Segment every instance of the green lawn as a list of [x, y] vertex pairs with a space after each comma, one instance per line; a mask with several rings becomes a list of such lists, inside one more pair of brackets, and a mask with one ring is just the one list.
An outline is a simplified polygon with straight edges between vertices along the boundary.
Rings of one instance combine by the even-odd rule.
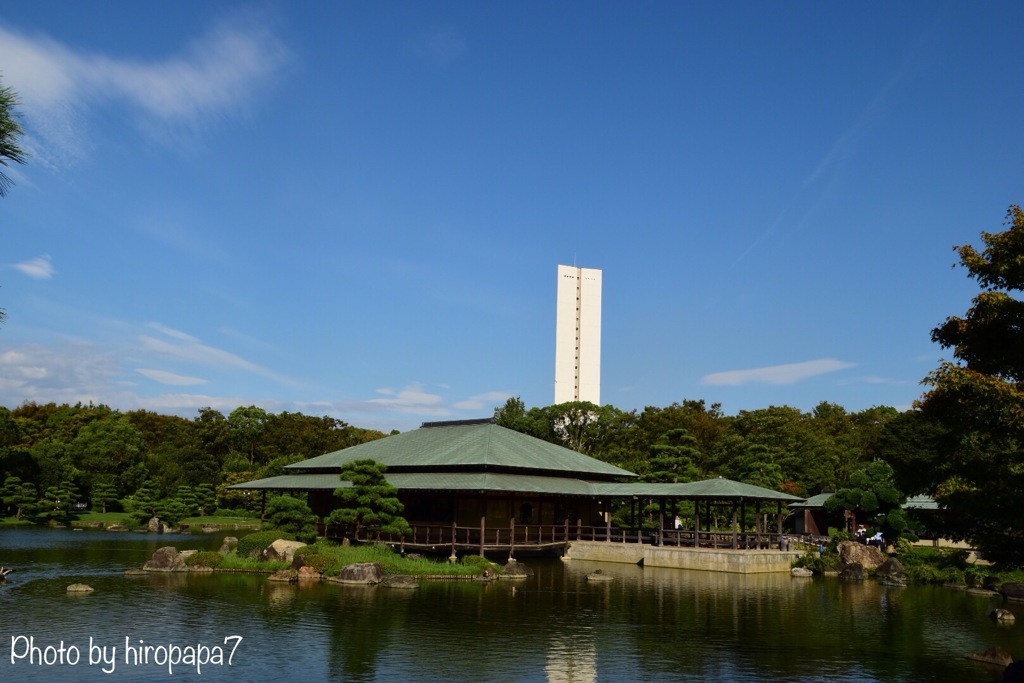
[[133, 528], [139, 526], [133, 519], [130, 514], [123, 512], [106, 512], [108, 513], [88, 511], [78, 514], [72, 524], [72, 526], [87, 526], [93, 523], [101, 523], [106, 526], [117, 523], [129, 528]]
[[189, 517], [181, 520], [178, 524], [185, 525], [207, 525], [232, 526], [240, 525], [249, 526], [259, 526], [261, 523], [258, 517], [215, 516], [198, 516], [196, 517]]
[[18, 520], [13, 516], [8, 517], [0, 517], [0, 526], [26, 526], [32, 523], [24, 519]]

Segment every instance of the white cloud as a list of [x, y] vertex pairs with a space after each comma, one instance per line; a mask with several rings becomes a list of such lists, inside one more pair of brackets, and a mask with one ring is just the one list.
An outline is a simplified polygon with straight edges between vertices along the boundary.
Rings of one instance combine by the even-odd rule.
[[160, 383], [177, 386], [192, 386], [206, 383], [205, 379], [194, 377], [186, 376], [171, 372], [162, 370], [145, 368], [136, 368], [135, 371], [147, 378]]
[[45, 402], [96, 403], [104, 402], [101, 397], [109, 398], [109, 389], [120, 372], [116, 357], [88, 344], [68, 344], [53, 348], [32, 344], [0, 351], [0, 405], [15, 406], [27, 401]]
[[460, 410], [471, 410], [475, 411], [485, 409], [491, 410], [498, 405], [503, 404], [512, 394], [506, 392], [492, 391], [473, 396], [465, 400], [454, 403], [453, 407]]
[[701, 384], [707, 386], [735, 386], [752, 383], [763, 383], [779, 385], [792, 384], [810, 378], [852, 367], [856, 364], [830, 358], [826, 358], [796, 363], [749, 369], [725, 371], [709, 374], [701, 378]]
[[273, 79], [288, 60], [287, 51], [258, 17], [238, 15], [212, 29], [179, 52], [158, 61], [132, 60], [74, 49], [47, 36], [23, 34], [0, 25], [0, 64], [4, 65], [4, 82], [18, 93], [26, 129], [26, 140], [35, 160], [51, 166], [86, 153], [85, 120], [92, 105], [126, 104], [138, 127], [159, 139], [167, 135], [166, 124], [196, 131], [227, 114], [241, 112], [259, 87]]
[[384, 398], [370, 399], [365, 402], [369, 405], [383, 407], [398, 413], [433, 415], [447, 415], [451, 412], [449, 408], [443, 405], [443, 400], [441, 396], [424, 391], [422, 385], [416, 384], [410, 384], [394, 393], [394, 398]]
[[48, 255], [44, 255], [29, 260], [14, 264], [13, 267], [28, 276], [37, 279], [50, 279], [54, 276], [55, 271]]
[[197, 338], [179, 330], [169, 327], [158, 322], [148, 322], [148, 327], [163, 334], [185, 342], [198, 342]]

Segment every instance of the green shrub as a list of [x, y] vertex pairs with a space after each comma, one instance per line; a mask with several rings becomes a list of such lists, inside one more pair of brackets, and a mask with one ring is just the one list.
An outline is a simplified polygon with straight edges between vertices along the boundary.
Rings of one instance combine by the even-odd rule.
[[303, 564], [312, 568], [322, 574], [330, 573], [332, 569], [337, 569], [337, 563], [335, 559], [327, 555], [312, 553], [301, 555]]
[[185, 564], [190, 567], [201, 566], [215, 568], [221, 565], [223, 558], [218, 552], [212, 551], [200, 551], [185, 558]]
[[838, 569], [840, 563], [840, 559], [838, 555], [834, 553], [828, 553], [820, 556], [818, 551], [815, 549], [808, 552], [796, 560], [794, 566], [810, 569], [816, 573], [821, 573]]
[[246, 558], [258, 558], [260, 553], [268, 546], [275, 541], [279, 539], [290, 540], [296, 540], [294, 535], [283, 531], [276, 530], [272, 531], [264, 531], [254, 532], [240, 538], [235, 552], [239, 557]]
[[492, 569], [496, 566], [484, 557], [477, 555], [466, 555], [461, 559], [461, 563], [464, 565], [478, 568], [481, 572], [486, 569]]

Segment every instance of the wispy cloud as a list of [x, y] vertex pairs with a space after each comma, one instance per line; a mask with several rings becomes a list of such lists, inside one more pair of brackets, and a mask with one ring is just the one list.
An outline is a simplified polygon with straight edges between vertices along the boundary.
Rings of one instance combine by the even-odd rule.
[[792, 384], [810, 378], [852, 367], [856, 364], [830, 358], [749, 369], [725, 371], [709, 374], [701, 378], [701, 384], [707, 386], [735, 386], [753, 383], [762, 383], [780, 385]]
[[50, 279], [54, 276], [55, 271], [48, 255], [45, 255], [14, 264], [12, 265], [15, 269], [32, 278], [39, 279]]
[[491, 409], [503, 403], [512, 395], [508, 392], [492, 391], [473, 396], [465, 400], [454, 403], [453, 407], [460, 410], [475, 411], [487, 409], [489, 414]]
[[116, 355], [101, 350], [89, 344], [67, 344], [52, 348], [34, 344], [0, 350], [0, 404], [10, 406], [17, 405], [25, 401], [83, 403], [100, 403], [110, 399], [110, 389], [115, 383], [120, 371]]
[[451, 409], [444, 404], [444, 400], [442, 396], [425, 391], [422, 385], [414, 383], [395, 391], [387, 388], [377, 391], [390, 397], [370, 399], [365, 402], [371, 406], [382, 407], [394, 412], [437, 416], [450, 414]]
[[175, 53], [155, 62], [115, 58], [105, 54], [74, 49], [48, 36], [21, 33], [0, 25], [0, 64], [4, 64], [4, 83], [14, 88], [21, 98], [27, 133], [36, 133], [40, 139], [29, 142], [50, 148], [50, 154], [33, 154], [45, 158], [81, 156], [85, 150], [81, 141], [90, 106], [114, 104], [126, 105], [138, 128], [155, 137], [166, 136], [168, 125], [196, 131], [231, 114], [242, 111], [260, 87], [272, 79], [288, 61], [288, 52], [258, 17], [237, 14]]
[[176, 386], [192, 386], [205, 384], [206, 380], [201, 378], [186, 376], [171, 372], [157, 369], [143, 368], [136, 368], [135, 371], [141, 375], [158, 383]]

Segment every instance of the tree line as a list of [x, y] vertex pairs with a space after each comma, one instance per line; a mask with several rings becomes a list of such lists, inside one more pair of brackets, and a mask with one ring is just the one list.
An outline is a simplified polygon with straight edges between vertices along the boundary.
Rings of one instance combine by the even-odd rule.
[[335, 418], [287, 412], [272, 414], [256, 406], [238, 407], [226, 416], [213, 408], [202, 408], [193, 420], [141, 410], [122, 412], [103, 405], [37, 404], [30, 401], [14, 409], [0, 408], [0, 496], [7, 515], [47, 521], [67, 519], [80, 509], [137, 511], [140, 520], [157, 514], [169, 523], [191, 514], [211, 514], [217, 507], [255, 510], [258, 504], [245, 492], [228, 490], [232, 484], [282, 474], [284, 465], [386, 436], [380, 431], [358, 428]]

